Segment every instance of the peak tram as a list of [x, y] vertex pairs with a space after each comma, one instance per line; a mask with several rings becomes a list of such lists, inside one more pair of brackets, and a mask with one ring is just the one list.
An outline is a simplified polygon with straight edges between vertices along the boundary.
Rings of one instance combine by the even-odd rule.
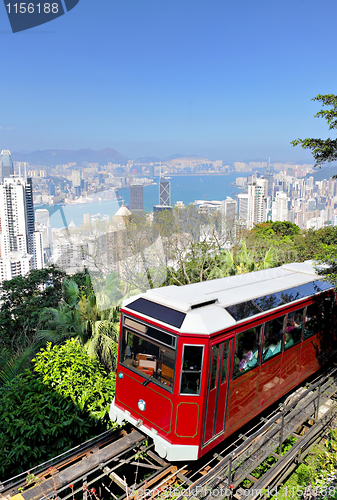
[[150, 290], [140, 295], [128, 299], [123, 303], [120, 329], [116, 392], [110, 410], [110, 418], [120, 424], [124, 421], [130, 422], [153, 439], [157, 453], [170, 461], [198, 459], [212, 448], [320, 368], [334, 349], [335, 292], [333, 286], [316, 275], [312, 263], [308, 262], [289, 264], [276, 268], [178, 287], [172, 286]]

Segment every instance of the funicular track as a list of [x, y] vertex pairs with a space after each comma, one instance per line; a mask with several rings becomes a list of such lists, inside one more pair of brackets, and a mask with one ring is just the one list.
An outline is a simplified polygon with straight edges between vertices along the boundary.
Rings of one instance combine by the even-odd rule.
[[[215, 465], [210, 463], [210, 470], [206, 475], [194, 481], [176, 500], [187, 498], [194, 500], [207, 500], [213, 498], [223, 499], [233, 496], [238, 499], [245, 498], [253, 499], [264, 496], [266, 488], [273, 488], [281, 483], [308, 453], [312, 447], [328, 429], [337, 411], [337, 367], [319, 377], [308, 389], [300, 388], [279, 407], [279, 411], [269, 419], [263, 419], [264, 424], [248, 435], [240, 436], [242, 441], [233, 451], [228, 448], [221, 453], [214, 456], [219, 462]], [[276, 459], [275, 463], [259, 480], [250, 474], [270, 455]], [[297, 438], [297, 442], [284, 454], [282, 454], [282, 444], [291, 436]], [[245, 479], [249, 479], [251, 483], [250, 489], [241, 486]]]
[[[327, 430], [337, 410], [337, 367], [322, 374], [306, 388], [300, 387], [271, 415], [239, 437], [227, 447], [216, 448], [217, 453], [204, 457], [197, 462], [171, 464], [153, 452], [153, 444], [148, 444], [148, 438], [135, 429], [129, 427], [108, 432], [80, 446], [51, 462], [42, 465], [30, 471], [30, 485], [26, 481], [27, 473], [8, 480], [0, 484], [0, 500], [50, 500], [56, 497], [60, 500], [74, 499], [93, 500], [117, 499], [138, 500], [154, 498], [204, 500], [214, 498], [222, 499], [233, 496], [239, 500], [243, 497], [253, 499], [263, 496], [263, 490], [268, 487], [273, 488], [281, 482]], [[275, 457], [275, 462], [261, 478], [257, 479], [251, 473], [269, 456]], [[298, 440], [286, 453], [282, 453], [282, 443], [291, 436]], [[248, 492], [242, 488], [242, 481], [249, 479], [252, 485]]]

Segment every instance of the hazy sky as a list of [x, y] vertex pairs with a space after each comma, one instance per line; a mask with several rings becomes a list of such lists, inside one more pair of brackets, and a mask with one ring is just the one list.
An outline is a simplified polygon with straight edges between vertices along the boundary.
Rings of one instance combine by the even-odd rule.
[[11, 33], [4, 4], [0, 5], [0, 50], [1, 70], [0, 149], [20, 150], [100, 148], [111, 147], [128, 157], [155, 156], [163, 158], [175, 153], [192, 154], [229, 161], [271, 157], [271, 161], [311, 161], [310, 153], [291, 147], [290, 141], [298, 137], [329, 137], [329, 132], [323, 120], [313, 116], [320, 106], [309, 99], [320, 93], [337, 93], [336, 30], [337, 0], [156, 0], [81, 0], [75, 8], [60, 18], [34, 29], [15, 34]]

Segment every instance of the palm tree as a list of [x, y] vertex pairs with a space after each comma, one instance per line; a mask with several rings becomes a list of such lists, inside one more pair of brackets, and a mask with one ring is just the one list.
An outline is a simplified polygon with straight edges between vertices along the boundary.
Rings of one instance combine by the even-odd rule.
[[[86, 276], [86, 287], [81, 292], [75, 280], [69, 279], [63, 283], [64, 290], [64, 300], [57, 309], [47, 308], [43, 311], [40, 317], [40, 323], [46, 327], [37, 331], [36, 337], [38, 341], [51, 341], [55, 343], [60, 343], [71, 337], [77, 338], [86, 349], [89, 355], [96, 356], [110, 372], [115, 366], [117, 353], [119, 308], [117, 305], [103, 311], [98, 307], [95, 293], [92, 288], [89, 276]], [[101, 304], [110, 303], [114, 292], [114, 279], [108, 276], [106, 280], [106, 287], [100, 293]], [[105, 294], [108, 300], [104, 299]]]
[[14, 379], [17, 375], [23, 372], [28, 366], [30, 362], [36, 351], [36, 346], [32, 345], [25, 349], [20, 353], [12, 354], [4, 347], [0, 352], [0, 384], [2, 385], [7, 383]]

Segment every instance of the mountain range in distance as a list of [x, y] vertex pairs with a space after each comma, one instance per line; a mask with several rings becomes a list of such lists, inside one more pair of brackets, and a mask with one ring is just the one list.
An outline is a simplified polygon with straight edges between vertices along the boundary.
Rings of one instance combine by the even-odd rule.
[[[75, 163], [79, 167], [84, 166], [89, 163], [97, 163], [101, 166], [106, 165], [110, 162], [125, 165], [128, 163], [129, 159], [114, 149], [110, 148], [106, 148], [101, 150], [84, 149], [78, 150], [46, 150], [30, 152], [23, 151], [19, 152], [12, 152], [13, 161], [26, 162], [33, 166], [52, 168], [58, 165], [65, 165], [69, 163]], [[134, 161], [145, 163], [154, 163], [174, 161], [180, 158], [191, 160], [210, 161], [205, 158], [194, 155], [183, 155], [175, 154], [165, 159], [161, 159], [156, 157], [146, 157], [137, 159]]]

